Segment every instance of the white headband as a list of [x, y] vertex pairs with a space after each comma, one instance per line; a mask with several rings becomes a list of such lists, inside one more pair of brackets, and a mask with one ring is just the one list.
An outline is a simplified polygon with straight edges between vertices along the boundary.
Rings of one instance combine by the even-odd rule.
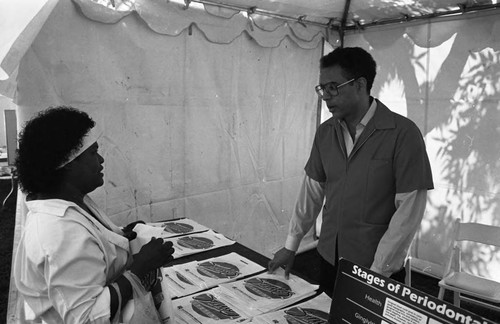
[[79, 149], [72, 152], [65, 162], [61, 163], [57, 169], [60, 169], [66, 165], [71, 162], [97, 141], [102, 135], [103, 131], [96, 126], [91, 129], [90, 130], [84, 137], [82, 140], [82, 145]]

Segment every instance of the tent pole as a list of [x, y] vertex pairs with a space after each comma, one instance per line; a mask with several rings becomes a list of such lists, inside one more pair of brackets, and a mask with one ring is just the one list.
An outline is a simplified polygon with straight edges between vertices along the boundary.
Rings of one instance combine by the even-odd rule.
[[348, 16], [350, 8], [351, 0], [346, 0], [342, 17], [340, 24], [339, 33], [340, 43], [341, 43], [340, 47], [344, 48], [344, 40], [345, 32], [347, 21]]
[[[317, 106], [316, 125], [316, 129], [321, 123], [322, 103], [322, 99], [318, 96], [317, 97]], [[322, 58], [325, 54], [325, 43], [326, 41], [324, 37], [323, 40], [321, 51], [321, 56]], [[317, 233], [315, 232], [314, 234], [316, 235]], [[315, 228], [314, 229], [315, 231]]]

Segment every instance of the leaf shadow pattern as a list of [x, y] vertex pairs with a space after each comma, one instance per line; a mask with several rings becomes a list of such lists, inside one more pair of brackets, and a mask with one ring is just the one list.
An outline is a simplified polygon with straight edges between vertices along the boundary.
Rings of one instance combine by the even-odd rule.
[[[435, 188], [429, 196], [423, 224], [412, 247], [412, 256], [443, 265], [450, 246], [454, 219], [459, 217], [464, 221], [479, 221], [500, 225], [498, 187], [500, 172], [500, 138], [498, 97], [500, 93], [500, 63], [498, 50], [486, 47], [484, 40], [469, 29], [461, 29], [447, 35], [454, 37], [449, 52], [439, 69], [434, 80], [429, 79], [420, 84], [416, 77], [417, 73], [427, 73], [429, 69], [436, 66], [428, 63], [433, 59], [430, 46], [427, 51], [414, 51], [416, 45], [411, 37], [405, 36], [390, 42], [374, 43], [375, 37], [366, 40], [378, 51], [374, 51], [380, 70], [378, 74], [379, 80], [387, 80], [400, 79], [404, 85], [404, 97], [407, 107], [407, 117], [414, 121], [435, 150], [432, 163], [438, 167], [435, 176]], [[467, 247], [464, 251], [464, 259], [471, 259], [474, 263], [473, 272], [484, 272], [496, 257], [492, 250], [486, 251], [479, 250], [475, 247]], [[385, 84], [374, 84], [373, 93], [379, 93]]]
[[[490, 47], [478, 52], [470, 53], [468, 69], [461, 77], [457, 91], [451, 107], [451, 112], [447, 121], [439, 126], [437, 134], [433, 139], [441, 144], [437, 152], [438, 156], [443, 162], [441, 178], [448, 185], [446, 195], [446, 203], [449, 207], [443, 215], [443, 219], [461, 218], [463, 222], [484, 222], [491, 218], [491, 225], [500, 226], [500, 203], [498, 193], [500, 186], [500, 104], [498, 100], [500, 89], [500, 53], [493, 51]], [[488, 266], [492, 263], [500, 264], [499, 250], [492, 247], [483, 248], [473, 245], [465, 246], [462, 253], [464, 262], [463, 266], [472, 273], [483, 275], [490, 278], [494, 271]]]

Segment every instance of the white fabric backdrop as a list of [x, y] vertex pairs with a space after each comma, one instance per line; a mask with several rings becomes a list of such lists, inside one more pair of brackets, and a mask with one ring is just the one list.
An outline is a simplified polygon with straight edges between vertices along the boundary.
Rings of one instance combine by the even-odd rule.
[[[454, 218], [500, 226], [500, 36], [500, 15], [494, 12], [468, 16], [464, 19], [381, 28], [350, 35], [346, 39], [346, 46], [361, 46], [370, 50], [378, 63], [379, 69], [373, 92], [393, 110], [410, 118], [417, 123], [425, 137], [428, 152], [432, 165], [435, 189], [430, 192], [424, 220], [415, 242], [412, 253], [415, 257], [443, 265], [448, 251], [452, 226]], [[479, 250], [475, 247], [468, 247], [467, 254], [471, 271], [500, 280], [500, 251], [490, 250]]]
[[[1, 66], [11, 79], [0, 83], [0, 92], [16, 96], [20, 124], [42, 108], [53, 105], [68, 104], [88, 111], [105, 130], [105, 139], [100, 143], [105, 157], [106, 185], [92, 194], [119, 225], [138, 219], [149, 221], [186, 216], [194, 219], [268, 256], [282, 244], [316, 126], [316, 97], [312, 88], [318, 81], [318, 60], [321, 54], [320, 39], [324, 31], [304, 28], [299, 24], [286, 26], [271, 20], [257, 19], [254, 25], [236, 15], [238, 29], [223, 31], [211, 19], [193, 25], [192, 17], [176, 17], [163, 21], [154, 15], [161, 11], [137, 7], [137, 14], [125, 11], [106, 23], [90, 21], [79, 13], [72, 1], [47, 0], [34, 23], [43, 22], [53, 5], [57, 5], [38, 35], [30, 34], [14, 47]], [[446, 253], [452, 219], [456, 217], [500, 226], [499, 163], [500, 21], [494, 12], [441, 22], [411, 24], [370, 29], [347, 35], [346, 46], [362, 46], [370, 50], [379, 64], [379, 72], [373, 93], [394, 110], [413, 119], [420, 127], [425, 137], [433, 169], [436, 189], [430, 195], [424, 220], [413, 249], [414, 256], [441, 264]], [[475, 271], [479, 273], [500, 273], [498, 256], [494, 252], [471, 249], [467, 252], [474, 258]], [[92, 19], [109, 19], [108, 14], [84, 9]], [[24, 56], [29, 36], [36, 39]], [[23, 56], [18, 74], [15, 70], [19, 56]], [[266, 27], [277, 32], [268, 34], [262, 32]], [[333, 45], [338, 45], [337, 39], [330, 39]], [[21, 205], [17, 213], [25, 213]]]
[[[147, 1], [138, 1], [134, 10], [127, 10], [108, 21], [109, 15], [89, 7], [82, 10], [90, 17], [110, 24], [94, 23], [78, 14], [72, 2], [60, 2], [23, 60], [17, 86], [21, 122], [38, 109], [54, 104], [71, 104], [89, 111], [106, 128], [107, 140], [103, 145], [106, 153], [107, 185], [95, 195], [118, 222], [126, 222], [136, 218], [157, 219], [183, 216], [201, 218], [223, 232], [267, 255], [281, 244], [295, 196], [296, 185], [307, 157], [315, 125], [315, 98], [311, 87], [317, 83], [320, 30], [302, 30], [300, 24], [287, 27], [265, 19], [243, 24], [241, 15], [228, 15], [226, 11], [216, 13], [237, 22], [238, 29], [219, 33], [215, 17], [193, 24], [193, 17], [184, 16], [163, 20], [157, 16], [162, 10], [147, 7]], [[498, 225], [498, 135], [499, 25], [498, 12], [478, 13], [443, 21], [374, 28], [347, 35], [346, 46], [360, 45], [370, 50], [381, 67], [373, 92], [394, 110], [413, 119], [425, 134], [437, 188], [430, 195], [425, 220], [413, 249], [416, 256], [441, 264], [446, 252], [452, 218], [456, 217]], [[266, 38], [262, 31], [267, 27], [278, 32]], [[228, 45], [215, 45], [210, 42], [222, 42]], [[88, 2], [75, 0], [80, 6]]]
[[119, 225], [139, 219], [151, 221], [185, 216], [198, 221], [268, 256], [283, 244], [290, 215], [316, 127], [317, 99], [313, 89], [318, 80], [318, 63], [322, 48], [303, 49], [288, 37], [283, 38], [278, 47], [270, 48], [261, 47], [245, 33], [228, 44], [220, 45], [208, 42], [197, 28], [180, 33], [176, 38], [152, 32], [137, 15], [128, 15], [115, 24], [96, 23], [82, 16], [71, 2], [61, 1], [52, 13], [19, 66], [17, 101], [21, 123], [42, 108], [62, 104], [75, 106], [89, 112], [104, 129], [106, 137], [101, 144], [105, 159], [105, 186], [92, 194]]

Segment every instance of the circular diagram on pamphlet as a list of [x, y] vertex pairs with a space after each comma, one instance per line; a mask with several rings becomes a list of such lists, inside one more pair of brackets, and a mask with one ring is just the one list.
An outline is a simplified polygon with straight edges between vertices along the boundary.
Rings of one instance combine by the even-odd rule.
[[194, 283], [190, 280], [187, 278], [182, 274], [176, 271], [176, 276], [178, 279], [184, 283], [191, 285], [194, 285]]
[[230, 263], [213, 261], [205, 262], [198, 264], [197, 270], [201, 275], [212, 278], [221, 279], [229, 279], [237, 277], [240, 273], [238, 267]]
[[201, 237], [182, 237], [176, 242], [181, 246], [186, 248], [195, 249], [207, 249], [213, 247], [214, 245], [213, 241], [207, 238]]
[[271, 299], [287, 299], [291, 297], [294, 293], [290, 287], [284, 282], [278, 280], [267, 278], [252, 278], [245, 281], [245, 287], [247, 290], [255, 295]]
[[320, 310], [308, 308], [293, 307], [285, 311], [285, 318], [288, 324], [302, 324], [306, 323], [315, 324], [325, 324], [328, 322], [328, 318], [329, 314]]
[[240, 315], [223, 303], [216, 299], [213, 295], [209, 294], [202, 294], [194, 297], [191, 301], [191, 305], [194, 311], [202, 316], [217, 320], [230, 319], [235, 319], [240, 317]]
[[177, 234], [182, 234], [189, 233], [193, 231], [194, 227], [188, 224], [182, 223], [173, 222], [169, 222], [164, 224], [164, 228], [163, 229], [165, 232]]

